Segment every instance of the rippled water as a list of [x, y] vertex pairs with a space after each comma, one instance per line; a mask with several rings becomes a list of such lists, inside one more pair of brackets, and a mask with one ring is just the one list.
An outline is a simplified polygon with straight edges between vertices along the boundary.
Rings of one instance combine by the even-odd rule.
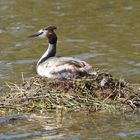
[[[128, 81], [136, 83], [140, 83], [140, 7], [140, 0], [103, 0], [105, 1], [97, 0], [82, 0], [78, 1], [72, 0], [69, 1], [65, 0], [23, 0], [0, 0], [0, 42], [1, 40], [0, 49], [0, 80], [1, 88], [4, 88], [4, 82], [8, 81], [20, 83], [23, 75], [26, 80], [36, 74], [35, 67], [36, 63], [39, 58], [47, 48], [47, 40], [37, 39], [30, 39], [26, 37], [42, 28], [51, 24], [57, 25], [58, 29], [56, 30], [59, 39], [57, 49], [57, 55], [62, 56], [74, 56], [87, 61], [95, 68], [108, 71], [117, 77], [124, 78]], [[8, 123], [0, 128], [0, 139], [10, 139], [34, 137], [50, 137], [47, 139], [52, 139], [58, 137], [59, 139], [66, 138], [70, 140], [89, 139], [106, 139], [115, 137], [117, 139], [121, 138], [132, 139], [130, 138], [137, 139], [140, 137], [139, 121], [139, 117], [120, 120], [120, 117], [104, 116], [99, 116], [93, 117], [84, 116], [84, 120], [78, 119], [83, 117], [83, 115], [75, 113], [77, 114], [64, 117], [65, 122], [57, 124], [60, 126], [55, 129], [49, 126], [46, 121], [40, 122], [43, 120], [31, 120]], [[57, 127], [56, 119], [52, 126]], [[53, 130], [48, 131], [48, 127]], [[39, 125], [34, 126], [35, 122]], [[51, 120], [50, 118], [46, 118], [46, 120]], [[45, 128], [41, 125], [44, 123]], [[28, 127], [31, 127], [30, 131]]]
[[131, 116], [131, 115], [122, 116], [115, 114], [103, 114], [101, 113], [97, 114], [93, 114], [73, 113], [63, 114], [63, 115], [57, 112], [57, 114], [53, 113], [46, 114], [42, 115], [41, 116], [36, 114], [20, 116], [12, 116], [5, 118], [1, 118], [0, 120], [0, 124], [2, 129], [0, 129], [0, 139], [24, 139], [29, 140], [27, 139], [42, 140], [46, 139], [49, 140], [55, 140], [53, 139], [60, 140], [66, 139], [69, 140], [85, 140], [83, 139], [92, 140], [106, 140], [110, 139], [117, 140], [121, 139], [134, 140], [138, 140], [140, 137], [140, 122], [138, 121], [139, 117], [139, 116], [135, 115]]
[[5, 81], [19, 82], [21, 79], [21, 73], [23, 72], [25, 78], [30, 77], [36, 74], [35, 70], [35, 66], [36, 62], [46, 49], [47, 45], [47, 41], [38, 39], [30, 40], [27, 36], [39, 30], [41, 28], [53, 24], [57, 25], [58, 28], [57, 33], [59, 40], [57, 50], [57, 55], [64, 56], [75, 56], [85, 60], [89, 62], [93, 67], [105, 70], [110, 72], [116, 76], [123, 77], [128, 80], [134, 82], [140, 82], [140, 54], [139, 56], [140, 48], [140, 17], [139, 19], [140, 11], [140, 2], [131, 0], [118, 1], [110, 0], [101, 1], [95, 0], [94, 2], [90, 0], [70, 1], [62, 0], [58, 1], [44, 0], [36, 1], [38, 0], [27, 0], [23, 1], [11, 0], [0, 0], [0, 20], [1, 18], [0, 27], [0, 39], [1, 43], [0, 48], [0, 79], [2, 84]]

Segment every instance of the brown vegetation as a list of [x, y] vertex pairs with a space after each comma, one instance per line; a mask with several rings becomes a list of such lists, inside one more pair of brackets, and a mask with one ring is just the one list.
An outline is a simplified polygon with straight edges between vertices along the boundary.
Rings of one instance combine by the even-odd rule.
[[126, 82], [120, 79], [113, 78], [110, 74], [104, 73], [99, 73], [95, 76], [87, 77], [71, 79], [49, 79], [37, 76], [30, 79], [31, 80], [24, 81], [22, 85], [19, 86], [15, 84], [7, 84], [10, 89], [8, 93], [1, 97], [0, 102], [0, 111], [17, 112], [28, 112], [45, 111], [57, 109], [63, 109], [67, 111], [79, 111], [81, 110], [93, 112], [100, 111], [138, 111], [140, 104], [140, 85], [133, 85]]

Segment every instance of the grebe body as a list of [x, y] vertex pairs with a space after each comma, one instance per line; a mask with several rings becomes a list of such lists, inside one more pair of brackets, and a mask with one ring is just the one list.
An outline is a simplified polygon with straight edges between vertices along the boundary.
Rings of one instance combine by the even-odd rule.
[[56, 52], [56, 49], [57, 37], [54, 31], [56, 28], [55, 26], [51, 25], [46, 28], [42, 29], [35, 34], [34, 34], [28, 37], [47, 37], [49, 42], [47, 51], [43, 54], [43, 55], [39, 60], [37, 64], [36, 68], [38, 75], [39, 75], [43, 77], [52, 78], [67, 78], [80, 77], [92, 75], [97, 73], [92, 70], [92, 66], [87, 63], [86, 62], [73, 57], [57, 57], [55, 56]]

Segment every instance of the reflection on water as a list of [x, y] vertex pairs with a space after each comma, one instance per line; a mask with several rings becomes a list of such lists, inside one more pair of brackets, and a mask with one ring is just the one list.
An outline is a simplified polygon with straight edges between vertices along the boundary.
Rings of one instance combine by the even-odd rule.
[[0, 139], [19, 139], [24, 138], [28, 139], [32, 138], [37, 140], [46, 139], [57, 139], [55, 140], [62, 139], [74, 140], [87, 139], [98, 139], [96, 140], [105, 139], [112, 139], [117, 140], [120, 138], [132, 139], [131, 140], [140, 138], [140, 117], [137, 115], [132, 114], [134, 115], [133, 116], [129, 115], [125, 116], [114, 114], [110, 114], [106, 115], [101, 113], [99, 114], [91, 114], [75, 113], [61, 114], [57, 112], [57, 114], [55, 113], [41, 114], [41, 116], [36, 114], [37, 115], [31, 114], [33, 115], [15, 116], [11, 116], [7, 119], [6, 117], [5, 120], [7, 121], [1, 121], [1, 120], [5, 118], [0, 119], [0, 123], [2, 129], [0, 129]]
[[[78, 1], [72, 0], [68, 1], [64, 0], [26, 0], [22, 1], [16, 0], [0, 0], [0, 43], [1, 41], [0, 49], [0, 83], [1, 85], [0, 90], [3, 86], [5, 81], [10, 81], [20, 83], [22, 75], [26, 78], [32, 77], [36, 74], [35, 67], [37, 61], [46, 49], [48, 41], [39, 39], [29, 39], [27, 36], [48, 25], [53, 24], [57, 25], [58, 44], [57, 51], [57, 56], [74, 56], [87, 61], [95, 68], [103, 69], [110, 72], [114, 75], [122, 78], [122, 77], [133, 82], [140, 82], [140, 34], [139, 30], [140, 28], [140, 1], [126, 0], [107, 0], [103, 1], [99, 0], [82, 0]], [[94, 115], [82, 115], [78, 113], [70, 114], [64, 117], [58, 117], [58, 115], [47, 114], [46, 118], [32, 117], [30, 115], [28, 120], [20, 120], [12, 122], [3, 122], [0, 118], [0, 139], [19, 139], [24, 138], [29, 139], [33, 137], [36, 139], [61, 139], [75, 140], [84, 139], [94, 139], [98, 140], [103, 139], [117, 139], [121, 138], [132, 139], [139, 139], [140, 135], [140, 118], [137, 116], [125, 118], [118, 116], [106, 116], [98, 114]]]

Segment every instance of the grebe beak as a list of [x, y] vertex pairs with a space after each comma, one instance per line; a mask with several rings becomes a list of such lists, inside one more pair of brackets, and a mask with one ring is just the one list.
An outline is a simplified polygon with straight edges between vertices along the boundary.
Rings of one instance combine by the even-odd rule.
[[28, 37], [30, 38], [34, 37], [38, 37], [44, 33], [42, 32], [38, 32], [29, 36]]
[[48, 30], [42, 29], [40, 30], [36, 33], [32, 35], [28, 36], [28, 37], [32, 38], [33, 37], [38, 37], [42, 38], [46, 37]]

